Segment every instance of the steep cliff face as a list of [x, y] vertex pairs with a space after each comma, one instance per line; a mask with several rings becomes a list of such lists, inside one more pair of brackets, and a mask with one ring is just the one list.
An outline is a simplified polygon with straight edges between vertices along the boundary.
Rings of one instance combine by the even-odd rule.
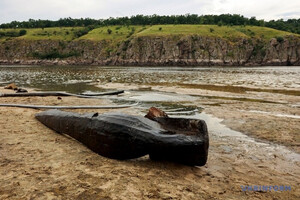
[[178, 36], [146, 36], [134, 37], [118, 43], [104, 40], [100, 41], [82, 40], [69, 41], [47, 40], [11, 40], [0, 43], [0, 63], [5, 63], [10, 64], [14, 63], [25, 64], [83, 64], [106, 65], [191, 65], [196, 66], [221, 65], [300, 65], [300, 38], [296, 36], [289, 36], [279, 39], [274, 38], [268, 41], [254, 38], [240, 38], [233, 40], [215, 37], [206, 37], [194, 35]]

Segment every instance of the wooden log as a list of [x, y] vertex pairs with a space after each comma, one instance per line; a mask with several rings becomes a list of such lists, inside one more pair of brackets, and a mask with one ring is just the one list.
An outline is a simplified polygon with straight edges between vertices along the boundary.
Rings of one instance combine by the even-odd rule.
[[168, 134], [172, 133], [172, 134], [185, 137], [191, 139], [191, 144], [185, 145], [180, 145], [176, 142], [167, 141], [163, 143], [159, 142], [154, 145], [154, 148], [150, 149], [149, 155], [151, 159], [156, 160], [166, 160], [173, 161], [189, 165], [196, 165], [201, 166], [206, 164], [207, 160], [209, 144], [209, 140], [207, 126], [205, 121], [196, 119], [176, 118], [164, 117], [153, 118], [153, 120], [159, 123], [163, 129], [168, 130]]
[[125, 90], [116, 90], [118, 91], [113, 91], [98, 93], [90, 93], [92, 94], [88, 93], [83, 93], [80, 95], [89, 96], [96, 96], [111, 95], [117, 95], [125, 92], [123, 91]]
[[28, 97], [37, 96], [41, 97], [52, 96], [73, 96], [83, 98], [95, 98], [99, 96], [112, 95], [116, 95], [124, 92], [124, 90], [120, 90], [118, 91], [111, 91], [107, 92], [99, 93], [88, 95], [87, 94], [81, 95], [74, 94], [63, 92], [43, 92], [25, 93], [0, 93], [0, 97]]
[[137, 158], [149, 154], [151, 159], [168, 160], [189, 165], [196, 165], [200, 166], [205, 164], [207, 160], [208, 148], [208, 135], [205, 122], [202, 120], [175, 118], [159, 117], [152, 120], [144, 117], [117, 113], [105, 114], [101, 115], [95, 114], [80, 114], [55, 110], [50, 110], [36, 114], [36, 118], [46, 126], [60, 133], [64, 133], [69, 135], [85, 145], [92, 150], [103, 156], [115, 159], [126, 159]]
[[132, 107], [138, 105], [138, 103], [135, 103], [133, 104], [116, 105], [110, 106], [96, 106], [98, 105], [92, 106], [87, 105], [75, 106], [55, 106], [39, 105], [21, 104], [0, 104], [0, 107], [18, 107], [23, 108], [40, 109], [114, 109], [127, 108]]

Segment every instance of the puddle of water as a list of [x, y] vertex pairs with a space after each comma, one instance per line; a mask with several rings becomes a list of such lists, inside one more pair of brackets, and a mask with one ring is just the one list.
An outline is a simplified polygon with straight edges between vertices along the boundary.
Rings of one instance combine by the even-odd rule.
[[275, 114], [275, 116], [280, 117], [286, 117], [291, 118], [300, 119], [300, 116], [296, 115], [280, 114]]
[[[238, 131], [232, 130], [222, 123], [223, 120], [212, 116], [203, 112], [199, 113], [197, 107], [184, 105], [184, 102], [180, 102], [180, 100], [189, 101], [194, 98], [184, 95], [171, 94], [165, 93], [149, 92], [145, 93], [138, 91], [132, 91], [123, 97], [123, 101], [135, 99], [136, 100], [140, 100], [139, 109], [141, 114], [145, 114], [148, 108], [153, 106], [161, 109], [167, 112], [168, 115], [172, 117], [177, 117], [199, 119], [205, 120], [207, 124], [209, 131], [210, 135], [218, 140], [223, 140], [225, 144], [221, 147], [225, 152], [229, 153], [233, 153], [245, 151], [247, 155], [250, 159], [259, 160], [258, 158], [263, 158], [274, 159], [274, 156], [281, 155], [282, 157], [295, 162], [300, 162], [300, 155], [289, 150], [283, 146], [258, 141]], [[137, 98], [131, 98], [133, 97], [139, 97]], [[202, 111], [201, 107], [199, 110]], [[176, 101], [169, 101], [174, 100]]]
[[295, 105], [291, 105], [291, 107], [300, 108], [300, 105], [294, 104]]
[[194, 107], [184, 105], [179, 102], [166, 102], [163, 104], [159, 102], [151, 101], [151, 94], [148, 95], [149, 99], [146, 99], [146, 102], [141, 102], [139, 109], [141, 113], [145, 114], [144, 113], [148, 108], [152, 106], [157, 107], [168, 112], [169, 117], [179, 117], [186, 118], [201, 119], [205, 121], [208, 127], [209, 133], [211, 138], [224, 141], [225, 145], [221, 147], [225, 152], [240, 153], [244, 154], [245, 152], [250, 159], [259, 160], [258, 158], [268, 159], [272, 160], [276, 156], [280, 155], [285, 159], [295, 162], [300, 162], [300, 154], [295, 153], [289, 150], [285, 147], [280, 145], [267, 143], [256, 140], [238, 131], [232, 130], [222, 123], [223, 120], [212, 116], [203, 112], [199, 113]]
[[300, 116], [296, 115], [282, 114], [279, 113], [279, 114], [269, 112], [256, 110], [250, 110], [248, 111], [244, 110], [240, 110], [246, 112], [259, 113], [273, 116], [280, 117], [289, 118], [300, 119]]
[[84, 83], [91, 83], [94, 81], [90, 80], [68, 80], [68, 81], [61, 83], [64, 84], [69, 84]]
[[132, 96], [128, 97], [131, 99], [140, 101], [145, 102], [177, 102], [192, 101], [196, 100], [196, 98], [188, 95], [180, 95], [173, 93], [169, 93], [163, 92], [165, 93], [157, 92], [143, 92], [133, 91], [133, 93], [127, 93], [127, 94]]
[[216, 85], [198, 84], [185, 84], [180, 83], [176, 84], [182, 87], [200, 89], [218, 91], [235, 93], [239, 93], [254, 92], [262, 92], [275, 93], [289, 95], [300, 96], [300, 90], [292, 90], [274, 89], [270, 89], [254, 88], [238, 86], [228, 85]]
[[235, 145], [237, 145], [237, 147], [241, 147], [249, 153], [249, 156], [255, 156], [260, 154], [264, 158], [269, 157], [269, 159], [273, 159], [275, 154], [276, 155], [280, 154], [283, 157], [291, 161], [296, 162], [300, 162], [300, 154], [298, 154], [289, 150], [285, 147], [280, 145], [272, 144], [256, 141], [255, 139], [248, 136], [240, 132], [231, 129], [221, 123], [223, 120], [212, 116], [204, 112], [200, 113], [190, 116], [180, 115], [172, 115], [170, 116], [186, 118], [200, 119], [204, 120], [207, 124], [210, 135], [219, 138], [224, 139], [224, 141], [228, 143], [226, 151]]
[[193, 110], [189, 110], [187, 111], [184, 109], [174, 109], [174, 111], [164, 110], [168, 115], [193, 115], [197, 113], [198, 112], [200, 111], [197, 109]]
[[266, 103], [279, 104], [287, 104], [287, 102], [283, 101], [271, 101], [262, 99], [258, 99], [242, 97], [238, 97], [224, 96], [215, 96], [199, 95], [191, 95], [196, 97], [198, 97], [196, 96], [201, 97], [209, 99], [214, 99], [231, 100], [237, 101], [250, 102]]
[[37, 91], [59, 91], [71, 93], [77, 94], [84, 93], [97, 93], [106, 91], [106, 90], [99, 88], [93, 85], [90, 85], [84, 82], [78, 82], [78, 83], [60, 84], [47, 84], [39, 85], [35, 87]]

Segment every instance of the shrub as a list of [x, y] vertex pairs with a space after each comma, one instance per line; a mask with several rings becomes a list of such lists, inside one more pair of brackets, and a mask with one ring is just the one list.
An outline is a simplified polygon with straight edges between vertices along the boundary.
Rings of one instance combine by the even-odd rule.
[[63, 54], [65, 53], [61, 53], [56, 49], [53, 50], [49, 52], [43, 53], [36, 52], [32, 53], [32, 56], [39, 59], [54, 59], [58, 58], [63, 59], [61, 58], [66, 58], [74, 56], [76, 57], [79, 56], [79, 53], [75, 51], [73, 51]]
[[26, 35], [27, 31], [23, 29], [19, 31], [19, 36], [21, 36]]
[[266, 51], [265, 47], [263, 43], [259, 43], [255, 45], [253, 50], [252, 52], [252, 56], [255, 56], [260, 55], [264, 57], [266, 55]]
[[86, 29], [79, 29], [81, 30], [74, 31], [74, 35], [77, 39], [78, 38], [82, 36], [85, 35], [90, 31]]
[[125, 40], [127, 41], [124, 41], [122, 49], [122, 51], [126, 51], [127, 50], [129, 46], [130, 40]]
[[279, 36], [277, 37], [276, 38], [277, 42], [282, 43], [284, 40], [284, 38], [280, 36]]
[[16, 37], [20, 36], [19, 32], [13, 31], [8, 31], [6, 32], [0, 32], [0, 37]]
[[129, 33], [126, 37], [128, 38], [132, 36], [134, 34], [135, 30], [134, 26], [131, 30], [131, 32], [129, 32]]
[[108, 34], [111, 34], [112, 32], [112, 30], [111, 29], [107, 29]]
[[77, 39], [78, 38], [84, 35], [89, 34], [87, 33], [95, 28], [95, 27], [91, 25], [92, 26], [88, 26], [82, 29], [81, 29], [74, 31], [74, 35]]

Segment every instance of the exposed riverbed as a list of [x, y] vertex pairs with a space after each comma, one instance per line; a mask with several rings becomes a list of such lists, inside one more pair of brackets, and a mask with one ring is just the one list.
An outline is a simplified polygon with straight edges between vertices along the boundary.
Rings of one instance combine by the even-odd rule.
[[[119, 111], [133, 114], [144, 115], [148, 107], [155, 106], [167, 111], [169, 115], [203, 119], [207, 122], [210, 136], [209, 160], [205, 167], [194, 168], [168, 163], [152, 162], [146, 157], [129, 161], [118, 161], [106, 159], [93, 153], [75, 141], [62, 137], [38, 123], [33, 117], [37, 110], [14, 108], [0, 108], [1, 122], [0, 134], [2, 139], [0, 146], [1, 159], [0, 172], [4, 178], [0, 188], [0, 198], [29, 196], [36, 197], [88, 197], [92, 198], [101, 197], [122, 199], [131, 198], [199, 199], [216, 198], [250, 199], [294, 198], [300, 195], [299, 187], [300, 173], [300, 137], [300, 107], [300, 67], [226, 68], [181, 68], [159, 67], [152, 68], [132, 67], [112, 67], [6, 66], [0, 68], [0, 83], [15, 82], [22, 87], [45, 91], [49, 90], [73, 92], [73, 93], [94, 92], [116, 89], [125, 89], [125, 93], [117, 97], [113, 96], [101, 100], [89, 99], [89, 100], [64, 97], [61, 101], [54, 97], [1, 98], [0, 103], [22, 103], [56, 105], [96, 105], [119, 104], [137, 101], [139, 105], [131, 109], [120, 109]], [[292, 185], [292, 191], [280, 192], [242, 192], [241, 185]], [[93, 112], [89, 110], [79, 110], [79, 112]], [[102, 113], [110, 110], [94, 110]], [[44, 176], [43, 171], [48, 172], [49, 176]], [[32, 181], [32, 187], [25, 186]], [[15, 192], [9, 188], [16, 187]], [[59, 180], [60, 175], [65, 180]], [[1, 88], [0, 92], [7, 92]]]

